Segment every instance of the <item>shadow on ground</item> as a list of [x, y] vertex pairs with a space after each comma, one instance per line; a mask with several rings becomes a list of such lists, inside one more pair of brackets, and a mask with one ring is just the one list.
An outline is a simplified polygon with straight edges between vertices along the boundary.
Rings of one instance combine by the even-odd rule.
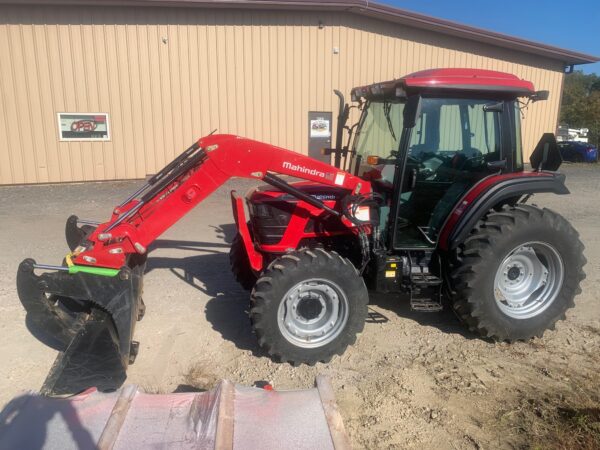
[[[452, 310], [450, 303], [446, 298], [443, 302], [444, 310], [437, 312], [425, 312], [412, 310], [410, 306], [410, 298], [408, 294], [378, 294], [370, 293], [370, 305], [376, 305], [380, 308], [406, 319], [412, 320], [423, 326], [436, 328], [447, 334], [458, 334], [467, 339], [477, 339], [479, 337], [468, 331], [465, 325], [460, 322]], [[369, 314], [367, 319], [367, 323], [383, 323], [389, 320], [383, 313], [374, 311], [369, 307]]]
[[[223, 338], [232, 342], [241, 350], [248, 350], [257, 356], [267, 356], [258, 346], [248, 317], [249, 303], [249, 292], [242, 289], [234, 279], [230, 269], [228, 253], [229, 244], [189, 241], [156, 240], [154, 248], [170, 248], [186, 250], [196, 250], [201, 254], [184, 257], [149, 257], [147, 263], [147, 273], [156, 270], [168, 270], [180, 279], [210, 297], [205, 309], [206, 317], [215, 331], [219, 332]], [[393, 295], [371, 294], [370, 303], [386, 311], [377, 311], [370, 307], [366, 323], [384, 323], [389, 321], [388, 313], [412, 320], [424, 326], [434, 327], [447, 334], [458, 334], [468, 339], [476, 338], [474, 334], [469, 333], [452, 312], [450, 307], [447, 303], [443, 311], [434, 313], [411, 311], [409, 297], [403, 294]]]
[[[78, 414], [70, 401], [49, 401], [42, 396], [26, 394], [10, 401], [0, 413], [0, 448], [36, 449], [47, 448], [48, 427], [53, 426], [50, 422], [54, 420], [54, 426], [56, 426], [55, 416], [61, 416], [72, 441], [78, 449], [97, 449], [96, 444], [90, 432], [84, 427]], [[67, 445], [70, 441], [66, 436], [62, 441]], [[54, 441], [56, 441], [56, 433], [54, 433]]]
[[[230, 269], [228, 250], [230, 246], [226, 243], [168, 240], [155, 240], [154, 248], [165, 248], [181, 250], [194, 250], [199, 253], [191, 256], [175, 257], [149, 256], [147, 261], [146, 274], [155, 270], [167, 270], [182, 281], [197, 289], [210, 298], [205, 307], [206, 318], [214, 330], [219, 332], [223, 338], [232, 342], [240, 349], [250, 351], [256, 356], [266, 356], [258, 346], [252, 330], [248, 314], [249, 304], [249, 292], [245, 291], [234, 279]], [[223, 237], [226, 242], [232, 239], [231, 234], [225, 232]], [[221, 225], [220, 230], [226, 228]]]

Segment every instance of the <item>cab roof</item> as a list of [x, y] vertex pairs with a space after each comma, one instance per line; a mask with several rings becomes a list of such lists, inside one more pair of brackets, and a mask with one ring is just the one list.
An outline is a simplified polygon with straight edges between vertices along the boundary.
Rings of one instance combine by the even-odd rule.
[[470, 93], [494, 93], [519, 97], [531, 96], [536, 93], [533, 84], [529, 81], [521, 79], [512, 74], [496, 71], [480, 69], [447, 68], [443, 69], [433, 69], [416, 72], [397, 79], [354, 88], [351, 92], [353, 99], [363, 98], [370, 99], [394, 97], [404, 97], [406, 93], [419, 92], [444, 92], [448, 91]]

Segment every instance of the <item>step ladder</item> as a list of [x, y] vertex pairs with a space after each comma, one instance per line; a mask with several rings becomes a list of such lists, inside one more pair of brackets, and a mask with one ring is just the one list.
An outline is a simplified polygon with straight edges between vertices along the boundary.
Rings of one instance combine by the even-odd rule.
[[414, 266], [411, 271], [410, 300], [410, 305], [412, 310], [423, 312], [437, 312], [443, 310], [442, 299], [442, 280], [438, 277], [428, 272], [427, 267], [418, 266]]

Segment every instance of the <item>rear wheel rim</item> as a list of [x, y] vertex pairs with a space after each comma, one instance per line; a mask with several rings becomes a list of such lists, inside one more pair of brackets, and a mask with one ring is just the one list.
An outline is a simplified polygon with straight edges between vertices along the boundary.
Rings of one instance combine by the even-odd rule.
[[564, 276], [564, 265], [561, 257], [554, 247], [544, 242], [533, 241], [522, 244], [510, 251], [500, 264], [495, 276], [494, 287], [494, 296], [498, 307], [507, 316], [517, 319], [528, 319], [537, 316], [547, 309], [555, 300], [562, 287]]
[[313, 348], [325, 346], [337, 338], [343, 331], [348, 321], [349, 311], [349, 304], [346, 294], [338, 285], [329, 280], [313, 278], [297, 283], [287, 292], [280, 304], [278, 310], [278, 323], [280, 331], [287, 341], [299, 347], [306, 348]]

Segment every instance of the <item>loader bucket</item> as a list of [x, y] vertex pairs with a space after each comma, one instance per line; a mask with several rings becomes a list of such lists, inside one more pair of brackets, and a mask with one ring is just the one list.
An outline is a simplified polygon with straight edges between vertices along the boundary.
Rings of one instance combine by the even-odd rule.
[[142, 279], [146, 261], [118, 270], [73, 265], [60, 270], [46, 271], [38, 275], [33, 271], [46, 266], [37, 265], [33, 259], [26, 259], [19, 266], [17, 277], [17, 289], [20, 300], [27, 312], [27, 322], [32, 333], [43, 342], [60, 350], [65, 350], [78, 333], [85, 322], [95, 309], [99, 309], [109, 314], [115, 330], [115, 346], [118, 350], [118, 356], [124, 367], [128, 366], [132, 351], [131, 343], [135, 324], [141, 306]]

